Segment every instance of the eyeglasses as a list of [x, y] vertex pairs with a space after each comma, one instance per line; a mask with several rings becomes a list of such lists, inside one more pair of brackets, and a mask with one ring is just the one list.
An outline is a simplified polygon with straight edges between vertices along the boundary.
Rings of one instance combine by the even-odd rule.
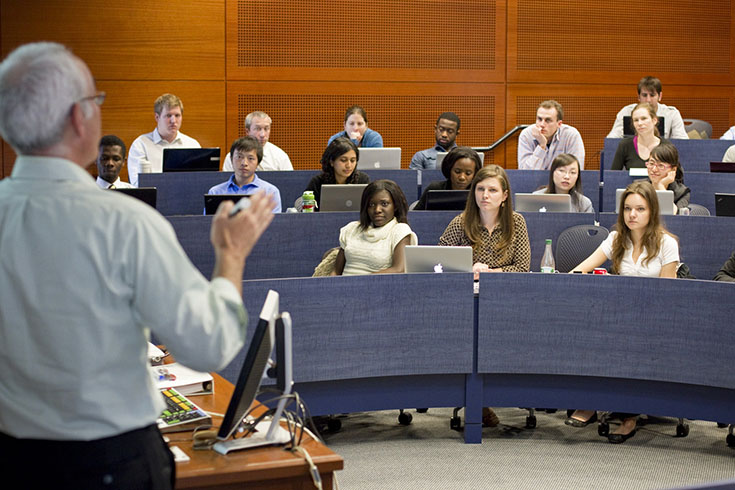
[[666, 163], [660, 163], [662, 162], [657, 163], [653, 162], [650, 160], [644, 164], [648, 167], [652, 168], [656, 168], [659, 170], [665, 170], [670, 167], [670, 164]]
[[106, 97], [106, 93], [103, 91], [99, 91], [101, 92], [98, 92], [94, 95], [88, 96], [81, 98], [76, 101], [77, 103], [81, 103], [86, 101], [91, 100], [99, 106], [101, 106], [104, 102]]

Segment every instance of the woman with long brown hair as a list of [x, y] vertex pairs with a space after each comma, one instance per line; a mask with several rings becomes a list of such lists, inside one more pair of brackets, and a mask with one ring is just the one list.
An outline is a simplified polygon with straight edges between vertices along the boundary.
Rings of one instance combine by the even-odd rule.
[[[676, 237], [666, 230], [660, 220], [659, 205], [655, 190], [649, 181], [636, 181], [629, 185], [622, 195], [619, 215], [615, 229], [593, 254], [576, 267], [574, 271], [589, 272], [600, 266], [608, 259], [612, 261], [612, 272], [616, 274], [650, 277], [675, 278], [679, 259], [678, 243]], [[608, 440], [612, 443], [620, 443], [635, 435], [637, 414], [619, 414], [622, 422], [618, 429], [608, 434]], [[576, 410], [565, 423], [575, 427], [582, 427], [596, 419], [596, 412], [589, 410]]]

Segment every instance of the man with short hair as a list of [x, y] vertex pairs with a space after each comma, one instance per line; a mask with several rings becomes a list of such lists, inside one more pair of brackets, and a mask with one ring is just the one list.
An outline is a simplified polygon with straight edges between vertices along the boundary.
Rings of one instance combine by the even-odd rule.
[[261, 189], [277, 203], [273, 209], [274, 214], [282, 211], [280, 192], [276, 186], [259, 178], [255, 173], [263, 158], [263, 149], [258, 140], [253, 137], [248, 136], [235, 140], [231, 146], [230, 153], [234, 162], [234, 173], [228, 180], [209, 189], [208, 194], [239, 194], [250, 195]]
[[566, 153], [573, 155], [579, 162], [580, 168], [584, 168], [585, 149], [579, 130], [569, 125], [563, 124], [564, 113], [561, 104], [554, 100], [547, 100], [540, 103], [537, 109], [536, 123], [524, 129], [519, 136], [518, 147], [518, 169], [526, 169], [545, 170], [550, 168], [552, 162], [559, 154]]
[[82, 60], [57, 43], [33, 43], [16, 48], [0, 65], [0, 135], [18, 154], [10, 178], [0, 181], [0, 263], [0, 360], [0, 457], [5, 481], [32, 488], [173, 488], [176, 464], [155, 423], [165, 405], [149, 373], [146, 338], [150, 329], [179, 362], [199, 371], [216, 371], [225, 367], [244, 346], [248, 316], [242, 302], [242, 277], [245, 260], [272, 218], [270, 199], [261, 194], [252, 197], [250, 208], [229, 218], [233, 203], [223, 203], [213, 220], [210, 238], [216, 256], [212, 282], [204, 278], [188, 259], [170, 223], [149, 205], [101, 190], [86, 169], [98, 154], [101, 132], [101, 109], [105, 94], [96, 90], [94, 79]]
[[436, 169], [437, 156], [438, 152], [447, 152], [457, 146], [455, 140], [460, 131], [460, 119], [454, 112], [444, 112], [438, 118], [434, 128], [434, 131], [436, 143], [434, 147], [416, 152], [412, 158], [409, 168], [419, 170]]
[[[637, 85], [638, 99], [638, 103], [650, 103], [659, 118], [663, 116], [664, 122], [665, 132], [662, 136], [667, 139], [689, 139], [684, 124], [681, 114], [675, 107], [660, 103], [662, 96], [662, 85], [659, 79], [651, 76], [646, 76], [641, 79]], [[606, 138], [624, 138], [624, 116], [631, 116], [633, 109], [637, 104], [635, 103], [624, 106], [618, 113], [613, 126]]]
[[119, 175], [125, 162], [126, 152], [126, 147], [123, 141], [115, 135], [106, 135], [100, 140], [98, 156], [96, 162], [98, 171], [97, 184], [104, 189], [129, 188], [133, 187], [132, 185], [119, 179]]
[[[269, 115], [261, 111], [254, 111], [247, 115], [245, 119], [245, 135], [253, 137], [259, 142], [262, 147], [263, 156], [261, 161], [258, 165], [257, 171], [270, 171], [293, 170], [292, 164], [286, 152], [277, 146], [269, 142], [269, 138], [272, 124], [272, 120]], [[233, 167], [230, 153], [227, 153], [223, 166], [223, 171], [232, 171]]]
[[167, 93], [158, 97], [154, 104], [154, 116], [157, 126], [152, 132], [138, 136], [131, 146], [128, 159], [128, 168], [129, 180], [133, 186], [138, 187], [138, 175], [141, 171], [141, 163], [150, 162], [151, 173], [162, 173], [163, 148], [202, 148], [198, 141], [186, 135], [180, 131], [183, 119], [183, 103], [180, 98], [175, 95]]

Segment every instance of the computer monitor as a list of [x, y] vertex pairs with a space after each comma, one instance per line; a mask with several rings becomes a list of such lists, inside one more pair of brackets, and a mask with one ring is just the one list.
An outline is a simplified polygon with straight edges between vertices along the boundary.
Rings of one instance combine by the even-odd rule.
[[220, 171], [220, 148], [163, 148], [162, 168], [163, 172], [200, 171]]
[[140, 200], [144, 202], [154, 208], [156, 208], [157, 198], [157, 187], [141, 187], [139, 188], [116, 188], [111, 190], [125, 194]]
[[279, 294], [275, 291], [269, 290], [243, 364], [231, 399], [217, 435], [218, 442], [214, 444], [213, 449], [222, 454], [235, 450], [274, 444], [284, 444], [290, 440], [289, 432], [281, 427], [279, 421], [287, 400], [283, 397], [279, 402], [271, 422], [256, 426], [257, 432], [250, 436], [234, 439], [232, 437], [249, 411], [259, 391], [262, 379], [266, 373], [271, 352], [275, 345], [278, 354], [276, 366], [277, 387], [285, 395], [289, 394], [293, 385], [291, 361], [292, 357], [291, 334], [291, 320], [288, 313], [278, 314], [279, 306]]
[[236, 204], [241, 198], [249, 196], [242, 194], [204, 194], [204, 207], [206, 215], [215, 215], [220, 204], [224, 201], [232, 201]]
[[464, 210], [466, 205], [469, 190], [429, 190], [426, 199], [426, 210]]
[[[632, 116], [623, 116], [623, 135], [627, 137], [628, 136], [635, 136], [635, 131], [632, 122]], [[658, 116], [658, 121], [657, 125], [659, 130], [660, 137], [664, 137], [665, 131], [665, 118], [662, 116]]]

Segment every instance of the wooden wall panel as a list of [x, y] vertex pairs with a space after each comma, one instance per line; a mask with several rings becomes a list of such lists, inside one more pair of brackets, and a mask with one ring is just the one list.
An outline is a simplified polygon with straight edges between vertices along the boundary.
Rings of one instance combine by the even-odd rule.
[[[536, 109], [542, 100], [554, 99], [561, 103], [564, 109], [564, 123], [572, 125], [580, 131], [585, 145], [586, 156], [585, 169], [599, 169], [599, 153], [604, 145], [604, 139], [611, 129], [618, 111], [624, 106], [637, 101], [635, 85], [629, 88], [617, 85], [560, 85], [509, 84], [507, 94], [507, 125], [511, 127], [517, 124], [532, 124], [535, 120]], [[730, 87], [709, 87], [706, 91], [694, 86], [667, 86], [662, 89], [663, 102], [678, 108], [684, 118], [708, 120], [713, 126], [713, 137], [719, 137], [729, 126], [730, 115], [735, 94]], [[507, 168], [517, 168], [517, 138], [506, 147], [506, 156]]]
[[661, 4], [645, 4], [635, 0], [623, 0], [615, 2], [590, 2], [583, 0], [554, 1], [550, 0], [508, 0], [508, 81], [523, 82], [612, 83], [635, 83], [644, 75], [656, 75], [668, 84], [735, 84], [735, 66], [733, 60], [735, 41], [735, 3], [730, 0], [713, 0], [705, 2], [674, 0]]
[[[227, 89], [228, 123], [228, 142], [244, 134], [243, 122], [246, 115], [255, 110], [263, 110], [273, 118], [271, 141], [285, 150], [289, 155], [296, 169], [318, 169], [321, 156], [331, 135], [343, 129], [344, 112], [350, 105], [359, 104], [367, 110], [369, 127], [382, 134], [385, 146], [402, 147], [402, 167], [407, 168], [412, 156], [416, 151], [430, 147], [435, 143], [433, 129], [438, 115], [445, 111], [455, 111], [462, 121], [458, 144], [474, 146], [486, 145], [504, 133], [504, 84], [373, 84], [362, 82], [346, 86], [340, 83], [310, 83], [229, 82]], [[493, 162], [494, 155], [487, 155], [485, 162]]]
[[351, 82], [355, 80], [396, 81], [424, 81], [502, 82], [505, 75], [505, 1], [461, 0], [450, 2], [435, 0], [375, 0], [368, 2], [357, 0], [317, 0], [306, 2], [294, 2], [287, 0], [227, 0], [227, 75], [229, 79], [246, 80], [325, 80]]
[[147, 2], [140, 0], [102, 3], [94, 0], [49, 0], [43, 1], [3, 0], [1, 5], [3, 29], [2, 49], [4, 54], [21, 44], [36, 40], [52, 40], [68, 45], [87, 63], [98, 78], [105, 80], [208, 80], [224, 78], [224, 0], [178, 0], [174, 2]]

